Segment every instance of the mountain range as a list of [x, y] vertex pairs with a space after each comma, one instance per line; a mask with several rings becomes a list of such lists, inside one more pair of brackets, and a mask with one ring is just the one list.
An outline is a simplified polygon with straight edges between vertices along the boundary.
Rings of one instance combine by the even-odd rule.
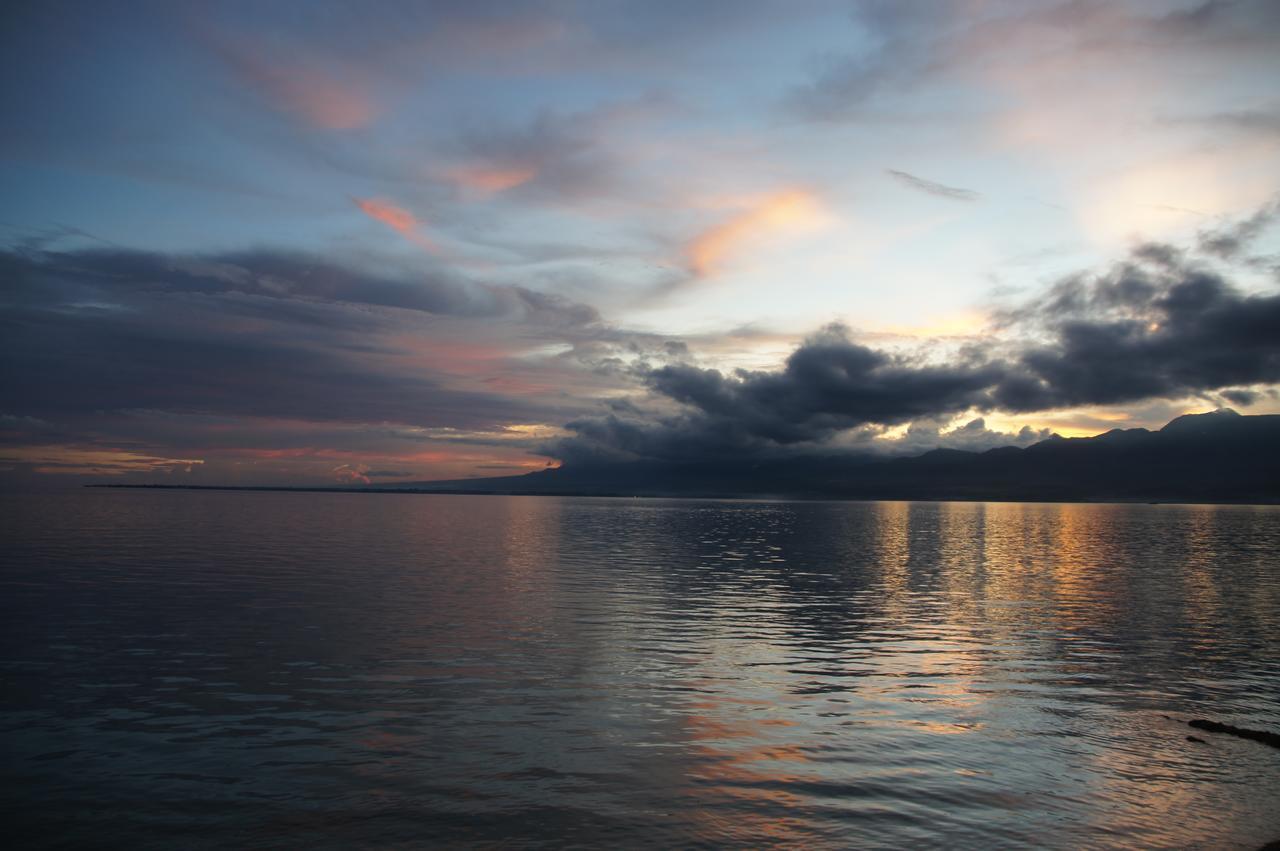
[[787, 497], [849, 499], [947, 499], [1246, 502], [1280, 502], [1280, 415], [1243, 416], [1227, 408], [1210, 413], [1177, 417], [1156, 432], [1141, 428], [1113, 430], [1090, 438], [1053, 437], [1024, 448], [1008, 446], [982, 452], [936, 449], [918, 456], [894, 458], [830, 453], [736, 463], [716, 459], [703, 462], [634, 461], [560, 467], [518, 476], [402, 483], [379, 488], [485, 493], [651, 496]]

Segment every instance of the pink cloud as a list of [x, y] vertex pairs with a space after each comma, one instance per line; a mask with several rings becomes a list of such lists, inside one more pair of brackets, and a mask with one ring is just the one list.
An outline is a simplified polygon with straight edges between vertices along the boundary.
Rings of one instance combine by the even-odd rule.
[[353, 201], [359, 209], [371, 218], [385, 225], [398, 233], [417, 246], [434, 254], [442, 253], [440, 247], [429, 238], [421, 233], [422, 223], [409, 211], [383, 199], [374, 198], [366, 199], [353, 198]]
[[347, 484], [354, 484], [358, 482], [367, 485], [371, 484], [370, 478], [365, 474], [369, 468], [365, 465], [359, 465], [343, 464], [333, 468], [332, 472], [337, 481]]

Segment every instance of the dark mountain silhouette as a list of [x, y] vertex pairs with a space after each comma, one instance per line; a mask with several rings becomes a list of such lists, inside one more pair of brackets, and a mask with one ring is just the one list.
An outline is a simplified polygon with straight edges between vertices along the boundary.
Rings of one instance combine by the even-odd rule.
[[400, 484], [397, 489], [445, 490], [490, 493], [595, 494], [666, 496], [780, 496], [818, 498], [915, 499], [1113, 500], [1240, 502], [1280, 502], [1280, 415], [1244, 416], [1228, 409], [1211, 413], [1178, 417], [1156, 432], [1143, 429], [1114, 430], [1088, 439], [1053, 437], [1026, 448], [1004, 447], [979, 453], [938, 448], [915, 457], [890, 459], [843, 454], [815, 455], [734, 463], [720, 460], [691, 463], [642, 461], [562, 467], [519, 476]]

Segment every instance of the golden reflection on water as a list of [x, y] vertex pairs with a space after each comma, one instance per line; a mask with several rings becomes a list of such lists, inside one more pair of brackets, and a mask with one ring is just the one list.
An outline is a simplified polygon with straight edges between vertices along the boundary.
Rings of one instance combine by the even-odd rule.
[[[797, 723], [768, 714], [782, 695], [773, 695], [774, 700], [718, 695], [688, 702], [681, 715], [689, 755], [695, 757], [696, 768], [685, 777], [685, 795], [706, 800], [697, 810], [700, 832], [710, 841], [718, 837], [796, 845], [811, 835], [803, 820], [787, 818], [781, 814], [804, 805], [803, 795], [785, 787], [808, 779], [803, 766], [811, 760], [806, 750], [810, 745], [783, 739]], [[713, 684], [708, 681], [701, 683], [703, 689]]]
[[[1194, 624], [1208, 624], [1221, 606], [1222, 540], [1215, 530], [1214, 509], [1189, 509], [1157, 518], [1170, 561], [1154, 573], [1134, 566], [1150, 556], [1151, 538], [1134, 538], [1132, 525], [1152, 522], [1145, 506], [1122, 508], [1079, 504], [875, 503], [858, 507], [871, 517], [858, 541], [832, 541], [832, 550], [862, 570], [860, 631], [837, 649], [815, 645], [802, 654], [824, 659], [803, 661], [768, 640], [754, 645], [756, 661], [775, 673], [768, 684], [725, 676], [744, 660], [742, 644], [716, 643], [698, 665], [705, 691], [681, 708], [682, 722], [697, 765], [685, 794], [705, 800], [702, 809], [714, 812], [726, 795], [754, 805], [733, 815], [735, 834], [798, 844], [812, 837], [804, 824], [775, 815], [813, 802], [802, 790], [816, 784], [880, 784], [897, 772], [920, 781], [941, 770], [984, 787], [1062, 772], [1063, 795], [1099, 796], [1100, 804], [1078, 828], [1095, 841], [1159, 831], [1166, 837], [1194, 838], [1221, 816], [1202, 820], [1182, 835], [1169, 819], [1194, 807], [1204, 790], [1187, 781], [1187, 772], [1204, 769], [1182, 747], [1183, 731], [1150, 708], [1113, 717], [1094, 729], [1073, 719], [1089, 716], [1088, 705], [1126, 649], [1107, 638], [1127, 629], [1138, 607], [1148, 605], [1149, 583], [1177, 583], [1178, 618]], [[832, 740], [854, 750], [901, 747], [949, 753], [939, 740], [981, 737], [1003, 743], [984, 758], [961, 749], [936, 765], [878, 766], [851, 774], [819, 757]], [[1159, 698], [1160, 684], [1134, 683], [1133, 700]], [[787, 610], [771, 597], [752, 601], [785, 620]], [[798, 687], [813, 685], [816, 677], [826, 691], [798, 697]], [[1153, 753], [1150, 739], [1163, 724], [1164, 747]], [[1044, 711], [1060, 714], [1064, 723], [1044, 728]], [[735, 561], [742, 559], [741, 542], [724, 542]], [[878, 734], [859, 745], [859, 730], [877, 726]], [[1026, 739], [1027, 731], [1068, 738]], [[898, 746], [892, 729], [909, 736]], [[770, 707], [790, 720], [766, 716]], [[857, 798], [842, 803], [857, 809]]]
[[855, 550], [842, 553], [845, 560], [866, 565], [869, 582], [881, 596], [880, 604], [885, 618], [896, 619], [902, 616], [909, 592], [911, 550], [908, 520], [910, 503], [901, 502], [870, 503], [871, 521], [868, 525], [871, 541], [865, 556]]

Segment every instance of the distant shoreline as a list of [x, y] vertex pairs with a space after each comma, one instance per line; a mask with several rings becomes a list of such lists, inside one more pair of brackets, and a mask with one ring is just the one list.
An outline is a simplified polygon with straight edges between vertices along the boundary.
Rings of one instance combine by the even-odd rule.
[[1029, 495], [912, 497], [902, 496], [864, 497], [846, 497], [827, 495], [774, 494], [690, 493], [681, 494], [574, 491], [485, 490], [458, 488], [410, 488], [317, 486], [186, 485], [156, 484], [90, 483], [85, 488], [147, 490], [372, 494], [563, 497], [585, 497], [619, 499], [695, 499], [763, 501], [832, 502], [1009, 502], [1083, 504], [1106, 504], [1251, 505], [1269, 506], [1280, 505], [1280, 501], [1260, 501], [1255, 499], [1217, 500], [1166, 498], [1149, 499], [1136, 497], [1059, 498]]

